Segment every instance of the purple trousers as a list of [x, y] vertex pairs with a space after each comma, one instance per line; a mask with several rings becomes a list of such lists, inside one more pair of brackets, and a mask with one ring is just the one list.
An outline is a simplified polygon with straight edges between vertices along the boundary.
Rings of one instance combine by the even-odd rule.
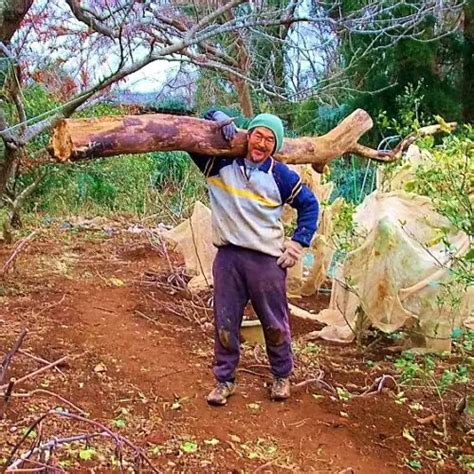
[[277, 265], [277, 258], [256, 251], [229, 245], [219, 248], [213, 266], [215, 335], [215, 353], [214, 374], [218, 382], [233, 381], [240, 356], [240, 328], [245, 307], [250, 300], [263, 328], [267, 352], [273, 376], [287, 378], [293, 370], [293, 358], [286, 292], [286, 271]]

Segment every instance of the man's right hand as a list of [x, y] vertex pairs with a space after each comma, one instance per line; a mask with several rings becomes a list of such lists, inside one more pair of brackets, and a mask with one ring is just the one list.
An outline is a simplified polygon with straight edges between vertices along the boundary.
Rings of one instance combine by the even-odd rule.
[[302, 245], [298, 242], [292, 240], [284, 241], [284, 251], [282, 255], [278, 258], [277, 263], [280, 267], [284, 269], [293, 267], [303, 255], [304, 250]]
[[[221, 131], [223, 136], [226, 141], [231, 141], [237, 133], [237, 129], [233, 122], [229, 122], [221, 127]], [[228, 115], [223, 112], [219, 111], [214, 111], [211, 116], [212, 120], [218, 122], [224, 122], [232, 120]]]

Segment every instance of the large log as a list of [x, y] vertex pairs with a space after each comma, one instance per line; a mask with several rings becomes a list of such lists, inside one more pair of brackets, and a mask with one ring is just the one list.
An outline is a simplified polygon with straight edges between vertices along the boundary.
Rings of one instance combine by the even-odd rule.
[[[77, 119], [64, 119], [55, 127], [49, 150], [52, 156], [59, 161], [76, 161], [123, 154], [132, 154], [159, 151], [183, 151], [213, 156], [230, 157], [245, 156], [247, 146], [247, 137], [245, 131], [240, 131], [230, 143], [226, 142], [219, 132], [220, 123], [190, 117], [159, 114], [150, 114]], [[277, 160], [290, 164], [298, 164], [311, 163], [316, 170], [321, 172], [330, 161], [346, 153], [353, 153], [380, 161], [393, 161], [396, 157], [389, 153], [377, 151], [358, 144], [360, 137], [373, 127], [373, 122], [368, 113], [361, 109], [357, 109], [333, 129], [323, 136], [295, 138], [285, 138], [282, 150], [274, 156]]]

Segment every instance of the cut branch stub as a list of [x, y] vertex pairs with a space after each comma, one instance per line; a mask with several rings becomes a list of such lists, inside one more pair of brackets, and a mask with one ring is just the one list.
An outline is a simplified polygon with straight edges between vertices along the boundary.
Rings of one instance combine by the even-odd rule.
[[[160, 114], [134, 115], [79, 119], [63, 119], [54, 129], [49, 151], [56, 160], [64, 162], [69, 160], [76, 161], [125, 154], [133, 154], [160, 151], [182, 151], [210, 156], [231, 157], [246, 156], [247, 136], [245, 131], [239, 131], [231, 143], [225, 141], [219, 131], [220, 123], [189, 117]], [[392, 161], [385, 154], [357, 144], [360, 137], [373, 127], [373, 123], [368, 113], [361, 109], [357, 109], [327, 134], [317, 137], [285, 138], [282, 150], [274, 156], [277, 160], [290, 164], [312, 164], [315, 169], [321, 172], [330, 161], [346, 153], [355, 153], [373, 159], [383, 161]]]

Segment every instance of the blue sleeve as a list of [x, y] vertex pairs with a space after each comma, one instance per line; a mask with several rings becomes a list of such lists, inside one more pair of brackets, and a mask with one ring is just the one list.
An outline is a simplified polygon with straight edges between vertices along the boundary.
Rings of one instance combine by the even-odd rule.
[[297, 174], [282, 163], [275, 163], [273, 170], [273, 175], [280, 192], [283, 203], [287, 203], [297, 210], [297, 226], [292, 238], [292, 240], [299, 242], [303, 247], [309, 247], [312, 239], [316, 231], [319, 212], [319, 204], [315, 196], [306, 185], [302, 184], [301, 178]]

